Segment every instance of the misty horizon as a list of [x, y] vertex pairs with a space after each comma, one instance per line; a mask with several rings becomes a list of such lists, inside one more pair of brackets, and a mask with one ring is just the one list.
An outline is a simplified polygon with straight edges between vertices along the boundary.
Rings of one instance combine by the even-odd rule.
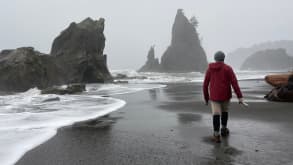
[[[105, 27], [106, 45], [104, 53], [108, 55], [108, 64], [110, 69], [124, 69], [128, 68], [137, 69], [145, 62], [147, 53], [151, 46], [155, 44], [155, 57], [160, 58], [171, 42], [171, 31], [177, 9], [182, 8], [185, 14], [188, 18], [195, 16], [199, 22], [198, 31], [202, 40], [202, 45], [210, 62], [212, 59], [213, 53], [218, 50], [222, 50], [227, 53], [242, 47], [249, 47], [255, 44], [268, 41], [285, 40], [292, 40], [288, 34], [293, 32], [293, 24], [289, 21], [292, 14], [291, 7], [292, 2], [285, 0], [282, 3], [274, 1], [255, 1], [236, 2], [229, 0], [211, 3], [202, 1], [190, 1], [192, 0], [171, 2], [163, 1], [138, 1], [130, 0], [121, 2], [109, 1], [101, 1], [97, 2], [85, 1], [77, 1], [73, 3], [68, 0], [60, 1], [40, 2], [36, 0], [22, 1], [14, 0], [8, 1], [0, 2], [0, 6], [5, 6], [1, 11], [1, 16], [2, 24], [0, 32], [0, 49], [13, 49], [25, 46], [32, 46], [37, 50], [46, 53], [50, 52], [52, 41], [59, 35], [61, 31], [68, 27], [71, 22], [79, 22], [88, 17], [95, 19], [106, 18]], [[129, 64], [129, 60], [137, 62]]]

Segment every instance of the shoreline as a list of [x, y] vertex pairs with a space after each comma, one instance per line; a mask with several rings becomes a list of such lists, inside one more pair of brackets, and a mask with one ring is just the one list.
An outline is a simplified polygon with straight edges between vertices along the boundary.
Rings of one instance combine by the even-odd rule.
[[[212, 132], [210, 111], [210, 107], [203, 104], [199, 95], [201, 88], [200, 83], [192, 83], [187, 84], [170, 84], [164, 88], [138, 92], [125, 95], [118, 95], [113, 97], [124, 100], [128, 103], [116, 112], [112, 113], [108, 117], [86, 122], [79, 123], [58, 129], [57, 135], [46, 142], [28, 152], [16, 163], [17, 165], [42, 164], [85, 164], [89, 165], [94, 164], [229, 164], [240, 163], [253, 164], [257, 163], [260, 164], [291, 163], [290, 159], [293, 155], [286, 151], [293, 151], [293, 143], [290, 138], [293, 133], [293, 129], [290, 127], [293, 122], [289, 119], [293, 114], [289, 107], [293, 105], [289, 103], [257, 102], [249, 102], [250, 106], [248, 110], [243, 109], [235, 102], [231, 102], [231, 110], [229, 124], [229, 128], [231, 128], [231, 135], [228, 139], [224, 139], [222, 144], [218, 145], [209, 142], [208, 139]], [[255, 87], [249, 88], [251, 82], [242, 85], [244, 95], [256, 95], [264, 91], [268, 87], [261, 84], [257, 90]], [[268, 143], [274, 141], [272, 145]], [[278, 152], [273, 152], [276, 148]], [[274, 140], [281, 139], [281, 141]]]

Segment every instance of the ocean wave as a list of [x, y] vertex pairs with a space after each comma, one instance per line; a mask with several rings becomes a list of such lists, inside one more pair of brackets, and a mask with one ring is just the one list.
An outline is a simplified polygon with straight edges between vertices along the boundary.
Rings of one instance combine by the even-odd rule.
[[18, 93], [10, 95], [0, 96], [0, 146], [0, 160], [2, 165], [10, 165], [15, 163], [19, 159], [28, 151], [43, 143], [53, 137], [57, 133], [58, 128], [70, 125], [77, 122], [89, 120], [106, 115], [119, 109], [127, 103], [123, 100], [112, 98], [116, 95], [135, 92], [143, 90], [165, 87], [164, 85], [156, 84], [125, 84], [121, 85], [117, 84], [87, 84], [86, 90], [87, 91], [79, 95], [56, 95], [52, 94], [46, 95], [41, 95], [38, 89], [34, 88], [22, 93]]
[[[148, 84], [167, 83], [190, 83], [203, 82], [205, 73], [194, 72], [184, 73], [170, 73], [150, 72], [137, 72], [134, 70], [115, 70], [113, 71], [112, 71], [114, 76], [120, 74], [126, 75], [126, 76], [130, 78], [120, 79], [121, 80], [125, 80], [132, 84]], [[276, 73], [273, 71], [236, 71], [235, 73], [237, 76], [238, 80], [245, 80], [260, 79], [264, 79], [265, 76], [272, 73]]]
[[1, 164], [7, 165], [15, 163], [24, 153], [49, 139], [56, 134], [58, 128], [70, 125], [76, 122], [92, 119], [102, 116], [117, 110], [125, 105], [125, 101], [113, 98], [107, 97], [84, 95], [69, 95], [59, 96], [61, 101], [45, 102], [41, 101], [46, 98], [55, 97], [54, 95], [39, 95], [39, 90], [33, 89], [27, 92], [10, 96], [2, 96], [1, 100], [6, 103], [1, 105], [0, 126], [0, 143], [1, 147], [0, 152], [0, 156]]

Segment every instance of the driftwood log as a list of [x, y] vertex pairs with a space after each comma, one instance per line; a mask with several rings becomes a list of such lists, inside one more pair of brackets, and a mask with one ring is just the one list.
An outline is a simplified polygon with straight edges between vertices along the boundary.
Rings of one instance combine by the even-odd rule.
[[265, 81], [269, 84], [275, 87], [278, 87], [283, 86], [288, 84], [288, 82], [289, 76], [293, 75], [293, 72], [289, 72], [289, 73], [282, 74], [272, 75], [268, 75], [265, 77]]
[[[269, 77], [268, 80], [266, 78], [267, 83], [269, 79], [269, 81], [275, 80], [273, 82], [275, 88], [270, 91], [270, 92], [264, 97], [270, 101], [274, 101], [289, 102], [293, 102], [293, 74], [287, 76], [283, 75], [278, 75], [268, 76], [265, 78]], [[288, 79], [287, 80], [285, 83], [284, 79]]]

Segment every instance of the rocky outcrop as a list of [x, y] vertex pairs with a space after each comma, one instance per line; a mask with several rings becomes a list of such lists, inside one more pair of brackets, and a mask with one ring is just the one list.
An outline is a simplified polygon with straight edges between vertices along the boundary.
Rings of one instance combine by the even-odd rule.
[[[206, 55], [200, 43], [199, 37], [196, 29], [198, 24], [197, 20], [193, 16], [192, 20], [188, 20], [184, 14], [182, 9], [178, 9], [174, 24], [173, 23], [171, 44], [166, 50], [161, 58], [161, 63], [159, 69], [156, 71], [162, 72], [202, 72], [206, 69], [208, 65]], [[144, 71], [155, 71], [157, 70], [152, 68], [150, 69], [144, 68], [143, 72]], [[148, 60], [149, 62], [149, 57]]]
[[158, 71], [160, 70], [160, 66], [159, 61], [156, 57], [155, 59], [155, 53], [154, 46], [152, 46], [149, 51], [147, 57], [147, 61], [144, 66], [142, 66], [139, 70], [139, 72], [153, 72]]
[[186, 17], [181, 9], [179, 9], [175, 18], [175, 21], [173, 25], [172, 32], [172, 38], [171, 45], [167, 49], [163, 55], [161, 59], [161, 63], [162, 71], [167, 72], [193, 72], [198, 71], [203, 72], [207, 67], [207, 60], [206, 55], [201, 45], [196, 28]]
[[287, 84], [282, 86], [278, 87], [275, 88], [264, 97], [270, 101], [274, 101], [287, 102], [293, 102], [293, 75], [289, 76]]
[[34, 87], [42, 89], [55, 85], [74, 83], [101, 83], [109, 81], [112, 81], [112, 77], [108, 70], [106, 62], [107, 62], [106, 57], [103, 53], [105, 45], [105, 37], [103, 33], [104, 29], [104, 18], [94, 22], [90, 17], [78, 24], [73, 23], [57, 37], [54, 41], [50, 55], [43, 54], [30, 47], [19, 48], [14, 50], [3, 50], [0, 54], [0, 91], [11, 91], [22, 92]]
[[52, 63], [52, 60], [47, 58], [49, 55], [44, 55], [30, 47], [25, 47], [12, 50], [5, 50], [0, 53], [0, 91], [13, 91], [20, 92], [34, 87], [43, 88], [54, 84], [58, 82], [58, 77], [54, 74], [58, 72], [54, 63]]
[[41, 102], [43, 103], [50, 102], [53, 102], [60, 101], [60, 97], [53, 97], [55, 98], [51, 98], [45, 99]]
[[86, 83], [105, 82], [113, 80], [107, 66], [106, 62], [107, 60], [106, 55], [103, 55], [103, 51], [105, 46], [105, 37], [103, 33], [104, 29], [104, 18], [97, 21], [92, 20], [91, 18], [87, 18], [79, 24], [73, 23], [56, 38], [53, 43], [51, 51], [51, 55], [55, 57], [60, 68], [62, 69], [61, 72], [64, 73], [64, 83]]
[[242, 66], [241, 65], [241, 70], [290, 70], [290, 69], [293, 65], [293, 58], [289, 56], [287, 54], [285, 49], [267, 49], [269, 50], [259, 51], [257, 52], [252, 55], [246, 59]]

